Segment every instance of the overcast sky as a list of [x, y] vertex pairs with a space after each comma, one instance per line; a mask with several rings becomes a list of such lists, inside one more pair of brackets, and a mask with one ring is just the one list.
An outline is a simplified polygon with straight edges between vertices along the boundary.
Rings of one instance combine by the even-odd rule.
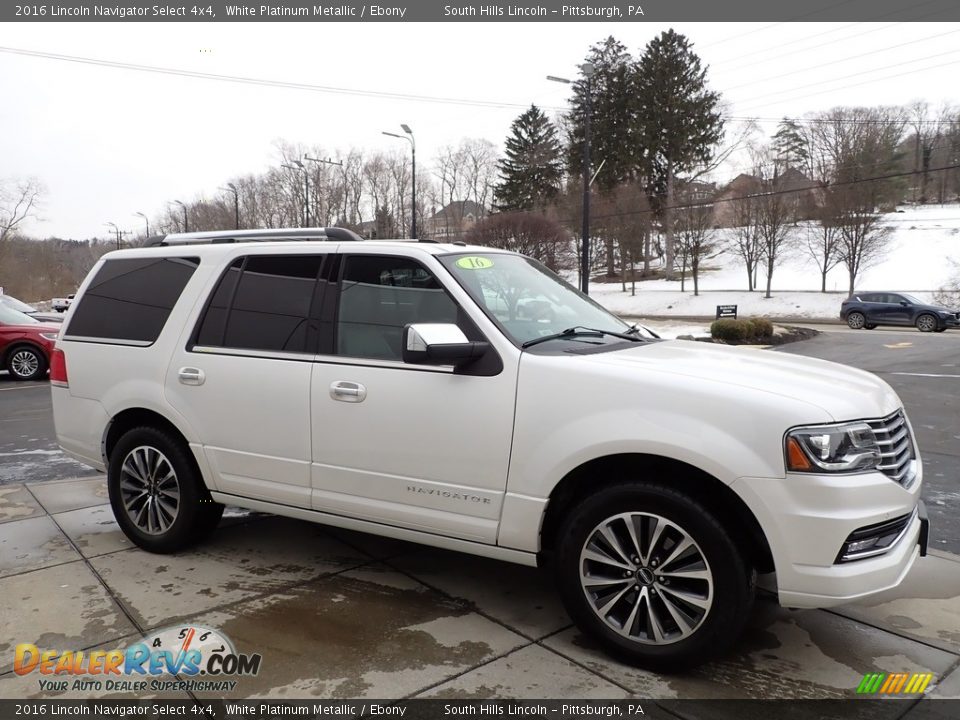
[[[531, 102], [555, 112], [565, 107], [570, 89], [545, 80], [546, 74], [574, 76], [589, 46], [612, 34], [638, 55], [646, 43], [668, 25], [625, 23], [477, 23], [291, 24], [96, 23], [0, 24], [0, 46], [167, 68], [379, 92], [485, 101], [503, 106], [479, 106], [246, 85], [0, 53], [0, 177], [36, 176], [47, 188], [40, 220], [26, 229], [35, 236], [107, 237], [107, 220], [139, 233], [143, 226], [135, 211], [158, 217], [170, 200], [217, 195], [217, 188], [233, 176], [262, 171], [278, 161], [274, 142], [279, 139], [336, 148], [393, 149], [400, 142], [380, 135], [407, 122], [417, 135], [418, 159], [425, 163], [442, 147], [465, 137], [485, 137], [501, 147], [512, 120]], [[932, 104], [960, 101], [960, 23], [744, 23], [678, 24], [672, 26], [689, 37], [708, 66], [711, 86], [723, 94], [731, 116], [767, 118], [763, 128], [772, 133], [777, 119], [844, 104], [905, 104], [922, 97]]]

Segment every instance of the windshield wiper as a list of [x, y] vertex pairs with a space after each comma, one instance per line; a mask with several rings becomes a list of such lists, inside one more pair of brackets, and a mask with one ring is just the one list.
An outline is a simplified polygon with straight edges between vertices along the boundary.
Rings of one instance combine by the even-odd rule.
[[660, 339], [659, 335], [650, 329], [644, 326], [640, 326], [638, 323], [634, 322], [629, 329], [625, 331], [624, 335], [636, 336], [640, 336], [641, 330], [645, 331], [651, 335], [654, 339]]
[[578, 336], [589, 336], [600, 337], [607, 335], [618, 337], [633, 342], [639, 342], [643, 340], [639, 337], [612, 331], [576, 326], [564, 330], [558, 333], [553, 334], [529, 340], [523, 343], [521, 347], [525, 349], [541, 343], [557, 339], [563, 339]]

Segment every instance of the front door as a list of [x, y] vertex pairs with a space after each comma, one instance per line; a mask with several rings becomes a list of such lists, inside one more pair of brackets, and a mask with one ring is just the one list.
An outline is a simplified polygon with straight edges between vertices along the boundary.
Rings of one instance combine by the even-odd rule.
[[455, 373], [453, 368], [403, 364], [401, 356], [401, 334], [407, 323], [457, 323], [470, 339], [478, 339], [479, 330], [421, 261], [400, 255], [356, 253], [343, 256], [337, 302], [329, 306], [331, 324], [330, 345], [313, 366], [312, 399], [313, 474], [313, 509], [481, 542], [494, 543], [506, 484], [512, 434], [517, 365], [504, 366], [492, 347], [482, 366]]

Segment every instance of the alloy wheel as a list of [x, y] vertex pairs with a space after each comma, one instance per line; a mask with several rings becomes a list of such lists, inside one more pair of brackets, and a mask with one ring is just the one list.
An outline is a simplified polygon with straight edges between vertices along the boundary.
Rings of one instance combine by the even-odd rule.
[[138, 446], [128, 453], [121, 466], [120, 485], [121, 497], [126, 514], [138, 529], [150, 535], [159, 535], [168, 531], [178, 516], [180, 505], [180, 486], [175, 470], [166, 456], [156, 448], [149, 446]]
[[668, 645], [685, 639], [694, 634], [709, 614], [713, 603], [714, 580], [709, 564], [697, 542], [679, 525], [657, 514], [634, 512], [615, 515], [604, 520], [589, 533], [580, 554], [580, 582], [591, 609], [610, 629], [632, 641], [653, 645]]
[[850, 328], [855, 329], [862, 329], [865, 324], [865, 318], [863, 314], [857, 312], [849, 314], [847, 322]]
[[922, 315], [917, 321], [917, 328], [923, 332], [930, 332], [936, 329], [936, 321], [931, 315]]
[[19, 350], [11, 358], [10, 365], [12, 372], [19, 377], [24, 378], [28, 378], [37, 373], [41, 361], [35, 352], [28, 350]]

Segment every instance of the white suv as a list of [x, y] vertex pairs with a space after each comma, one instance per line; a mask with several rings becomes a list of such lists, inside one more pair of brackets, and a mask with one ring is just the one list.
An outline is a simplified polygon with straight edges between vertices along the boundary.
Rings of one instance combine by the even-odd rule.
[[685, 341], [663, 341], [630, 327], [531, 259], [496, 249], [420, 242], [362, 242], [344, 229], [174, 235], [153, 247], [112, 252], [98, 262], [80, 288], [52, 358], [53, 407], [59, 444], [71, 456], [107, 473], [111, 503], [120, 527], [140, 548], [175, 553], [214, 529], [225, 503], [550, 569], [571, 617], [611, 652], [649, 668], [672, 669], [695, 664], [731, 646], [749, 614], [757, 574], [769, 574], [782, 605], [825, 608], [897, 586], [927, 545], [919, 456], [900, 400], [886, 383], [866, 372], [819, 360]]

